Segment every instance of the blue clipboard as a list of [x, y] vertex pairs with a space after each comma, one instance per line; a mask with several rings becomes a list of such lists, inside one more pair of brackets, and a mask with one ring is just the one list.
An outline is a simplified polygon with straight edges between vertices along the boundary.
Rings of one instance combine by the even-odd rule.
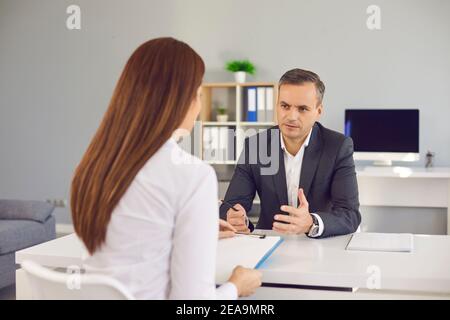
[[277, 243], [275, 243], [271, 249], [262, 257], [255, 267], [255, 269], [259, 269], [270, 256], [280, 245], [284, 240], [283, 238], [280, 238]]

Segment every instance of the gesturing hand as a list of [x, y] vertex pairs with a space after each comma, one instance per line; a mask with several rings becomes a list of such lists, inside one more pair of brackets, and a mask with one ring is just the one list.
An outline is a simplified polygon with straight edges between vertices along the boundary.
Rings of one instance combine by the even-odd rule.
[[[284, 234], [296, 234], [307, 233], [310, 229], [313, 224], [313, 220], [309, 211], [309, 205], [304, 194], [303, 189], [299, 189], [298, 193], [299, 203], [300, 204], [298, 208], [293, 207], [285, 205], [281, 206], [281, 210], [289, 213], [289, 215], [279, 214], [275, 215], [275, 221], [273, 224], [273, 230]], [[280, 221], [282, 222], [275, 222]]]

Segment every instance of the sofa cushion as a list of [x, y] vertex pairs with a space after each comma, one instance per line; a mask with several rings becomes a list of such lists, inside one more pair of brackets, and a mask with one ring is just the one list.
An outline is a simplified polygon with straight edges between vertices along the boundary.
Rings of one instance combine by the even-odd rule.
[[15, 274], [16, 270], [19, 266], [15, 264], [15, 254], [13, 253], [12, 253], [4, 255], [0, 255], [0, 290], [5, 287], [9, 286], [15, 283]]
[[46, 202], [38, 201], [11, 200], [4, 200], [0, 199], [0, 219], [7, 220], [9, 219], [14, 220], [31, 220], [39, 222], [45, 222], [54, 210], [54, 206]]
[[[0, 274], [9, 273], [7, 272], [15, 271], [16, 269], [15, 258], [15, 254], [13, 253], [8, 253], [10, 254], [0, 255]], [[0, 280], [0, 288], [4, 286]]]
[[29, 247], [55, 238], [55, 220], [53, 216], [51, 216], [43, 223], [27, 220], [0, 220], [0, 255], [2, 255]]

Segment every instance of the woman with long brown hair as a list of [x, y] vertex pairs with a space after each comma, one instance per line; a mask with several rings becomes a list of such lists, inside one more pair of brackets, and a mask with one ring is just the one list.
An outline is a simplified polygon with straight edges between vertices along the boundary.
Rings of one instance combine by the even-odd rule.
[[131, 55], [119, 79], [107, 111], [94, 137], [76, 170], [72, 183], [71, 194], [71, 207], [75, 231], [82, 240], [90, 254], [84, 265], [88, 272], [105, 273], [121, 281], [139, 299], [208, 299], [212, 298], [231, 299], [251, 294], [261, 283], [261, 275], [259, 271], [237, 267], [227, 283], [215, 289], [215, 265], [218, 230], [217, 178], [213, 169], [184, 151], [179, 147], [173, 135], [179, 129], [191, 131], [200, 110], [201, 84], [205, 69], [203, 61], [199, 55], [185, 43], [172, 38], [159, 38], [144, 43]]

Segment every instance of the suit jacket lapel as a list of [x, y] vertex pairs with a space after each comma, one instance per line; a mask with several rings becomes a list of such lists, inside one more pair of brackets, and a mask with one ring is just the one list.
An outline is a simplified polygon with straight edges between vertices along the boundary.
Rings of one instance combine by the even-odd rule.
[[277, 128], [279, 133], [278, 136], [278, 143], [279, 165], [279, 169], [276, 174], [272, 176], [274, 181], [275, 190], [278, 197], [279, 203], [281, 205], [287, 205], [288, 203], [287, 189], [286, 176], [284, 162], [284, 156], [279, 139], [281, 139], [281, 135], [278, 127], [275, 128]]
[[299, 188], [303, 188], [305, 196], [308, 197], [310, 188], [317, 169], [322, 151], [322, 139], [320, 131], [317, 122], [313, 127], [309, 144], [305, 149], [302, 164], [301, 174], [299, 184]]

